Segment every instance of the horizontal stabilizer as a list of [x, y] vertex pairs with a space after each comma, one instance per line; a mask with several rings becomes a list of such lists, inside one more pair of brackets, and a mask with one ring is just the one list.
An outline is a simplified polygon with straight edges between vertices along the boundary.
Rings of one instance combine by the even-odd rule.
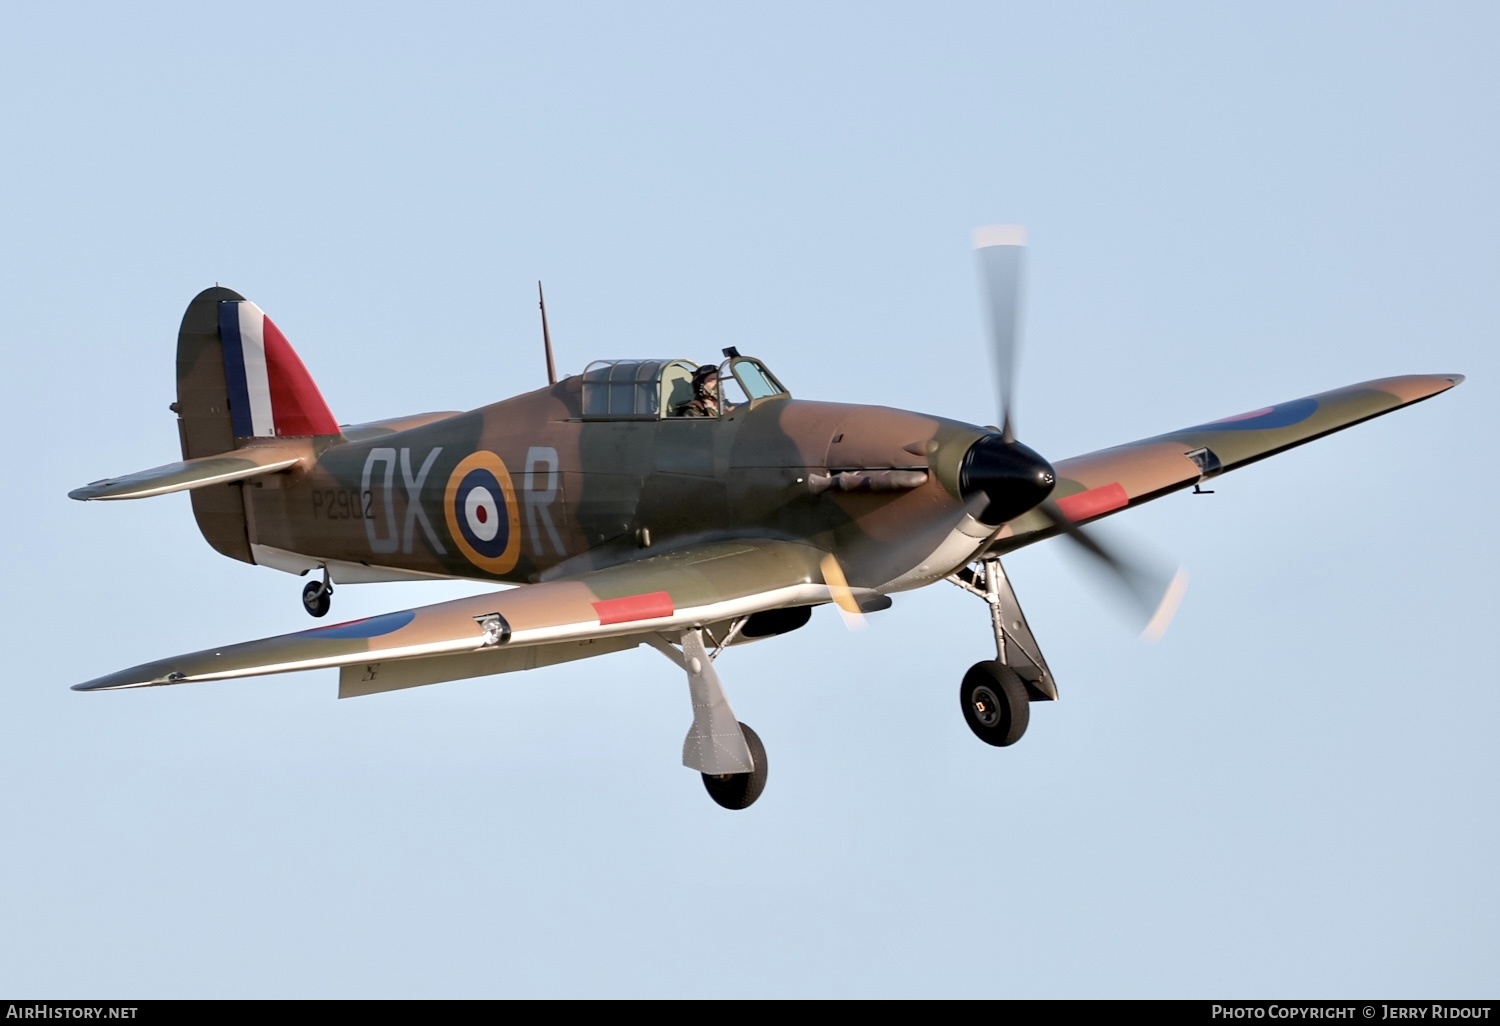
[[239, 449], [229, 453], [186, 460], [119, 477], [96, 481], [70, 492], [69, 497], [79, 501], [98, 500], [136, 499], [230, 482], [288, 469], [301, 462], [302, 456], [283, 448], [257, 446]]

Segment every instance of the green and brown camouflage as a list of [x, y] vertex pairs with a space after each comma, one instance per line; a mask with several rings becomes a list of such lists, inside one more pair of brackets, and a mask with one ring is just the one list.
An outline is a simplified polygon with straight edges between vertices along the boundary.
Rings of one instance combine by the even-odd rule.
[[[1056, 466], [1058, 481], [1052, 499], [1077, 523], [1085, 523], [1166, 495], [1400, 408], [1441, 394], [1464, 380], [1463, 374], [1393, 376], [1337, 389], [1061, 461]], [[1002, 554], [1057, 534], [1057, 528], [1039, 515], [1028, 513], [1009, 522], [995, 537], [987, 551]]]
[[[566, 646], [552, 655], [571, 659], [638, 644], [650, 634], [706, 625], [724, 634], [754, 616], [833, 601], [842, 582], [826, 580], [823, 559], [832, 554], [857, 602], [942, 580], [980, 557], [1004, 553], [1058, 533], [1059, 526], [1036, 508], [989, 523], [990, 494], [965, 481], [966, 467], [995, 430], [902, 410], [794, 399], [759, 360], [733, 355], [720, 371], [746, 394], [719, 417], [672, 417], [694, 364], [685, 360], [615, 361], [474, 411], [404, 417], [302, 437], [234, 437], [220, 328], [222, 305], [244, 302], [229, 289], [213, 288], [192, 300], [179, 335], [177, 404], [184, 462], [89, 485], [70, 494], [79, 499], [133, 498], [189, 489], [204, 538], [227, 556], [299, 574], [327, 570], [334, 583], [431, 578], [484, 580], [526, 587], [154, 662], [78, 686], [90, 690], [217, 679], [331, 666], [366, 667], [418, 659], [427, 671], [404, 674], [411, 684], [451, 678], [436, 662], [480, 654], [477, 672], [502, 672], [492, 647]], [[1077, 524], [1097, 519], [1444, 391], [1461, 379], [1459, 375], [1388, 377], [1059, 462], [1050, 500]], [[341, 677], [342, 694], [373, 692], [380, 670]], [[488, 639], [482, 622], [498, 615], [505, 637]], [[561, 660], [531, 657], [507, 669]]]
[[975, 233], [989, 301], [1002, 428], [989, 428], [897, 409], [796, 399], [760, 360], [726, 349], [716, 399], [693, 388], [697, 365], [681, 358], [597, 361], [580, 374], [555, 381], [548, 341], [549, 386], [468, 412], [431, 413], [339, 426], [291, 345], [259, 308], [228, 288], [207, 289], [190, 303], [179, 334], [177, 372], [182, 461], [77, 488], [73, 499], [114, 501], [189, 490], [197, 525], [214, 549], [233, 558], [316, 579], [303, 588], [303, 604], [315, 617], [327, 613], [334, 584], [431, 578], [468, 579], [514, 588], [154, 661], [74, 686], [81, 691], [115, 690], [337, 667], [340, 698], [552, 665], [649, 645], [686, 671], [694, 716], [682, 752], [718, 804], [739, 810], [756, 801], [766, 782], [765, 750], [755, 733], [735, 718], [713, 664], [727, 647], [796, 630], [818, 604], [833, 603], [850, 623], [891, 604], [889, 595], [946, 579], [988, 602], [997, 658], [971, 667], [959, 689], [965, 720], [981, 741], [1003, 748], [1025, 733], [1031, 702], [1056, 699], [1057, 687], [1001, 565], [1000, 555], [1061, 533], [1107, 564], [1149, 615], [1148, 634], [1161, 630], [1181, 594], [1181, 573], [1164, 587], [1108, 550], [1080, 526], [1447, 390], [1460, 375], [1405, 376], [1365, 382], [1051, 464], [1016, 439], [1010, 404], [1024, 230], [994, 225]]

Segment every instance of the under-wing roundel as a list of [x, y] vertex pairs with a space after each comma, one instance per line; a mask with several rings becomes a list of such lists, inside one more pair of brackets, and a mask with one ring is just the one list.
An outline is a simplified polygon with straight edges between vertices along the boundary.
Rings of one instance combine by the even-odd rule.
[[1019, 441], [1012, 389], [1023, 231], [1002, 226], [976, 232], [998, 380], [999, 430], [892, 409], [795, 400], [765, 364], [729, 348], [715, 375], [686, 358], [596, 362], [583, 375], [555, 379], [547, 387], [465, 413], [440, 412], [341, 427], [286, 337], [257, 306], [229, 289], [207, 289], [190, 303], [178, 337], [177, 379], [182, 461], [89, 484], [69, 494], [80, 500], [133, 499], [187, 490], [204, 537], [224, 555], [305, 576], [302, 604], [317, 617], [328, 612], [335, 583], [452, 577], [516, 585], [504, 590], [157, 660], [74, 686], [77, 691], [107, 691], [337, 667], [341, 698], [539, 667], [650, 645], [670, 658], [686, 676], [693, 714], [682, 754], [717, 804], [741, 809], [755, 802], [768, 781], [765, 749], [755, 732], [736, 719], [717, 674], [716, 658], [736, 645], [798, 629], [818, 604], [833, 603], [851, 625], [892, 604], [889, 595], [946, 579], [987, 602], [997, 655], [970, 668], [958, 689], [964, 721], [988, 745], [1012, 745], [1028, 728], [1031, 703], [1057, 698], [1057, 688], [998, 557], [1059, 534], [1100, 560], [1130, 588], [1154, 629], [1163, 626], [1184, 579], [1133, 566], [1086, 530], [1085, 524], [1445, 391], [1462, 380], [1460, 374], [1394, 377], [1353, 385], [1053, 463]]

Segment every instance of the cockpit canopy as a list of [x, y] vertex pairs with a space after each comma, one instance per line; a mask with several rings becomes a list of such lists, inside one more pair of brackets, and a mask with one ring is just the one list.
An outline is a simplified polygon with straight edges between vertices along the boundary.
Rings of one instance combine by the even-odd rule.
[[[681, 416], [683, 407], [694, 398], [692, 379], [698, 365], [684, 359], [594, 361], [582, 374], [582, 414], [585, 419], [665, 419]], [[762, 363], [754, 358], [738, 356], [725, 360], [719, 367], [720, 394], [727, 407], [728, 416], [766, 400], [788, 398], [790, 394]]]

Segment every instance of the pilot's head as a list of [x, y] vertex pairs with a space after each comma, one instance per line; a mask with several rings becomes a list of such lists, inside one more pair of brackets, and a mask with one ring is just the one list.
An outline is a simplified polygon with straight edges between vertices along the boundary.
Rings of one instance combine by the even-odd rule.
[[692, 379], [692, 385], [695, 396], [707, 398], [717, 398], [719, 368], [714, 365], [703, 365], [696, 370]]

